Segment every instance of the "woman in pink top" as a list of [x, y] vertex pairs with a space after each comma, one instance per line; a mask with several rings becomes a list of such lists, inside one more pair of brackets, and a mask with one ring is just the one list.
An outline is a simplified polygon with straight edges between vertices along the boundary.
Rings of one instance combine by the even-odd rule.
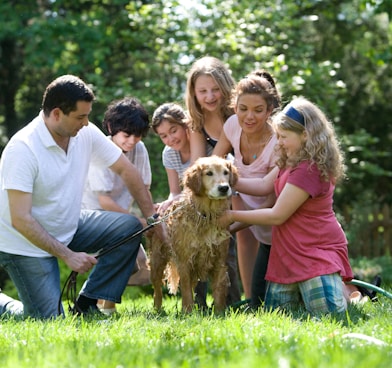
[[[268, 174], [275, 165], [276, 157], [274, 148], [278, 142], [270, 124], [271, 116], [280, 105], [280, 97], [273, 78], [269, 73], [263, 70], [257, 70], [239, 81], [232, 94], [232, 105], [236, 114], [230, 117], [224, 125], [222, 132], [213, 153], [221, 156], [234, 152], [234, 164], [238, 169], [241, 178], [262, 178]], [[236, 232], [239, 269], [246, 299], [250, 298], [250, 307], [257, 308], [264, 299], [266, 283], [265, 276], [271, 242], [271, 226], [255, 225]], [[257, 196], [241, 193], [233, 199], [233, 209], [253, 209], [272, 206], [275, 198], [272, 190], [270, 196]]]
[[262, 195], [274, 188], [277, 198], [274, 207], [245, 211], [229, 211], [222, 218], [222, 223], [227, 224], [237, 221], [249, 224], [273, 225], [271, 253], [266, 276], [268, 283], [265, 300], [266, 308], [288, 307], [303, 304], [310, 313], [343, 312], [347, 307], [347, 302], [342, 281], [349, 281], [354, 277], [349, 263], [346, 237], [333, 211], [333, 195], [336, 183], [344, 177], [343, 156], [333, 127], [321, 110], [315, 105], [302, 97], [293, 100], [273, 121], [273, 127], [277, 134], [279, 143], [279, 161], [271, 173], [262, 179], [241, 179], [236, 190], [244, 192]]

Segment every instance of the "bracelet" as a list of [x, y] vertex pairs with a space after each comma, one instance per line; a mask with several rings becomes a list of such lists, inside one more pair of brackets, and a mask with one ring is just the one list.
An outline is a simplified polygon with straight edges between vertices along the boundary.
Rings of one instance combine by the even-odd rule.
[[154, 224], [159, 216], [159, 215], [160, 214], [156, 213], [152, 215], [148, 217], [147, 216], [146, 223], [147, 221], [147, 225], [150, 225]]

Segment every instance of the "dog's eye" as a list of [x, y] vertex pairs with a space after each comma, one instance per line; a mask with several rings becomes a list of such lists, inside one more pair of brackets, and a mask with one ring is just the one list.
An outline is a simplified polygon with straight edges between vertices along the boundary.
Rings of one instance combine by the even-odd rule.
[[226, 170], [222, 173], [225, 175], [229, 175], [229, 171], [227, 170]]
[[213, 172], [211, 171], [207, 171], [206, 174], [208, 176], [213, 176]]

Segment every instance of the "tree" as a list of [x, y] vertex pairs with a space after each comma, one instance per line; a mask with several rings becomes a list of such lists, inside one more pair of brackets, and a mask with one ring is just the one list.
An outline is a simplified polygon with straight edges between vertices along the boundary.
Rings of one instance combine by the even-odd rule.
[[[391, 131], [387, 123], [391, 112], [391, 44], [390, 1], [354, 0], [333, 1], [297, 0], [265, 1], [261, 4], [252, 0], [234, 1], [201, 0], [190, 5], [182, 1], [39, 0], [28, 2], [14, 0], [0, 5], [0, 20], [4, 26], [0, 31], [0, 122], [3, 128], [3, 138], [10, 136], [37, 113], [43, 90], [49, 81], [60, 74], [69, 73], [77, 74], [93, 85], [97, 98], [91, 118], [99, 126], [105, 107], [113, 99], [129, 95], [137, 96], [151, 113], [159, 104], [169, 101], [182, 102], [187, 71], [196, 58], [208, 54], [221, 58], [230, 68], [236, 80], [257, 68], [266, 68], [274, 74], [286, 103], [294, 95], [304, 95], [321, 106], [334, 121], [343, 141], [347, 154], [350, 179], [337, 195], [337, 206], [366, 197], [391, 201], [390, 178], [392, 170], [390, 156]], [[154, 174], [153, 191], [156, 198], [163, 198], [167, 192], [166, 178], [160, 160], [162, 145], [156, 136], [152, 135], [145, 140], [150, 152]]]

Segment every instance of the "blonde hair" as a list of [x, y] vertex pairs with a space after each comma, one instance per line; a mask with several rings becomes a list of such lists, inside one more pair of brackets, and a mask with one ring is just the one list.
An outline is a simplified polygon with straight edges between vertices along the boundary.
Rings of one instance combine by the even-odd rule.
[[[344, 178], [345, 174], [344, 156], [340, 146], [336, 133], [332, 124], [318, 106], [303, 97], [294, 98], [286, 108], [275, 116], [273, 120], [273, 126], [278, 136], [280, 130], [292, 131], [298, 134], [305, 132], [307, 137], [300, 151], [293, 157], [288, 158], [284, 151], [278, 147], [280, 157], [277, 162], [277, 166], [281, 168], [288, 166], [295, 167], [302, 161], [309, 160], [312, 164], [316, 164], [321, 173], [321, 176], [327, 181], [332, 180], [336, 182]], [[291, 107], [299, 113], [299, 118], [304, 122], [300, 122], [294, 117], [290, 117], [285, 114]]]
[[231, 75], [228, 68], [219, 59], [209, 56], [201, 58], [194, 62], [188, 74], [185, 98], [186, 107], [191, 119], [191, 126], [192, 130], [200, 132], [204, 125], [204, 116], [200, 104], [197, 102], [195, 94], [195, 83], [199, 76], [206, 75], [212, 77], [219, 87], [223, 97], [220, 109], [220, 113], [223, 121], [224, 121], [235, 112], [230, 105], [231, 92], [235, 85], [234, 80]]

